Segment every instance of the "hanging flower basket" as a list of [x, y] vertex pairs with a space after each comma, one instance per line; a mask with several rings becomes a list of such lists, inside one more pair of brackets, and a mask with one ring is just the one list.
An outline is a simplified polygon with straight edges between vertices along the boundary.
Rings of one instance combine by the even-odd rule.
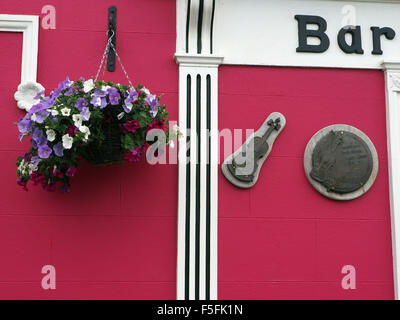
[[[78, 163], [81, 158], [94, 165], [109, 165], [124, 162], [138, 162], [150, 146], [146, 139], [146, 134], [153, 129], [159, 129], [165, 132], [166, 143], [175, 138], [169, 135], [168, 128], [168, 113], [165, 106], [160, 104], [160, 97], [151, 94], [147, 89], [142, 86], [135, 87], [116, 84], [109, 82], [80, 79], [74, 83], [67, 78], [46, 98], [41, 91], [35, 98], [41, 101], [33, 106], [23, 119], [18, 123], [21, 141], [26, 136], [31, 136], [32, 147], [23, 157], [19, 157], [17, 163], [17, 181], [25, 190], [29, 181], [36, 185], [41, 185], [45, 190], [54, 191], [59, 185], [62, 192], [68, 192], [70, 187], [70, 178], [76, 174]], [[175, 130], [176, 136], [180, 132]]]

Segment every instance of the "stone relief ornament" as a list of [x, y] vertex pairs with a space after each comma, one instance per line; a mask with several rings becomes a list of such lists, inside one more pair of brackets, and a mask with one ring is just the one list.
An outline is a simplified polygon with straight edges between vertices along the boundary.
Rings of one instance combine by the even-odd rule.
[[44, 95], [45, 88], [40, 84], [35, 82], [28, 82], [21, 84], [18, 86], [18, 90], [14, 95], [14, 97], [17, 102], [18, 107], [27, 111], [28, 113], [31, 108], [31, 107], [39, 102], [42, 95]]
[[315, 189], [325, 196], [332, 199], [339, 200], [351, 200], [359, 197], [366, 193], [374, 183], [378, 170], [378, 158], [376, 150], [370, 139], [363, 133], [359, 130], [349, 125], [332, 125], [321, 130], [313, 136], [307, 146], [304, 157], [304, 165], [306, 176]]
[[391, 75], [390, 78], [391, 76], [392, 85], [391, 87], [392, 91], [400, 92], [400, 75]]
[[264, 163], [271, 151], [275, 140], [282, 131], [286, 124], [286, 119], [281, 113], [275, 112], [270, 114], [261, 127], [252, 135], [245, 142], [237, 151], [226, 159], [222, 165], [222, 171], [225, 177], [234, 185], [240, 188], [251, 188], [257, 182], [260, 171]]

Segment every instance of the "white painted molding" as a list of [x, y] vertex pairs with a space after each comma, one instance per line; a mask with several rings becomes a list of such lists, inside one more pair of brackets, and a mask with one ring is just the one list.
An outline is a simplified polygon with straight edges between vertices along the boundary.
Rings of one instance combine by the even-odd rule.
[[222, 56], [210, 55], [201, 55], [181, 54], [175, 54], [175, 62], [181, 66], [194, 67], [217, 67], [222, 64], [224, 59]]
[[400, 60], [397, 62], [391, 61], [383, 62], [382, 66], [385, 72], [386, 92], [386, 106], [388, 159], [389, 177], [390, 204], [391, 212], [392, 245], [393, 255], [393, 262], [395, 299], [400, 300], [400, 213]]
[[213, 30], [216, 0], [177, 0], [177, 52], [174, 59], [179, 66], [179, 126], [186, 134], [187, 139], [181, 139], [179, 143], [179, 166], [178, 225], [177, 292], [177, 300], [217, 300], [217, 274], [218, 258], [217, 254], [218, 240], [218, 89], [218, 68], [225, 58], [214, 54], [215, 49], [213, 45]]
[[[400, 1], [347, 1], [313, 0], [217, 0], [215, 14], [214, 37], [219, 53], [225, 57], [224, 64], [233, 65], [240, 65], [304, 67], [349, 68], [366, 69], [381, 69], [381, 60], [397, 59], [400, 48], [400, 21], [397, 16], [400, 11]], [[296, 52], [299, 45], [299, 25], [295, 18], [296, 15], [312, 15], [319, 16], [327, 22], [327, 29], [326, 34], [330, 40], [329, 49], [322, 53]], [[348, 54], [341, 49], [338, 43], [338, 33], [343, 27], [343, 21], [346, 16], [342, 11], [345, 5], [349, 5], [354, 9], [355, 24], [360, 26], [361, 30], [362, 46], [365, 54]], [[381, 37], [382, 55], [372, 54], [373, 46], [372, 26], [392, 28], [396, 33], [395, 39], [390, 40], [383, 36]], [[319, 40], [309, 37], [309, 44], [318, 44]]]
[[36, 82], [37, 78], [38, 39], [39, 17], [31, 15], [16, 15], [0, 14], [0, 32], [23, 32], [23, 38], [22, 59], [21, 68], [21, 83], [29, 82]]

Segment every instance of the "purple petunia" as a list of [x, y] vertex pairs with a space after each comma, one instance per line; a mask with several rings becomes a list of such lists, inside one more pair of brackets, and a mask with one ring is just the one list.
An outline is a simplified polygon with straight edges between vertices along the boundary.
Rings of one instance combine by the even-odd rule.
[[82, 109], [80, 114], [82, 118], [83, 121], [89, 121], [91, 113], [90, 112], [89, 108], [87, 107], [86, 107]]
[[135, 89], [131, 88], [129, 91], [125, 92], [125, 99], [123, 107], [125, 112], [128, 113], [132, 110], [133, 105], [133, 101], [134, 102], [138, 99], [139, 95]]
[[76, 103], [75, 106], [79, 111], [82, 111], [82, 109], [88, 106], [88, 103], [86, 99], [84, 98], [79, 98]]
[[47, 119], [50, 114], [48, 111], [44, 110], [40, 111], [36, 113], [35, 112], [36, 118], [35, 122], [39, 123], [40, 124], [41, 124]]
[[74, 88], [71, 88], [65, 92], [64, 95], [66, 96], [70, 96], [76, 93], [78, 91]]
[[52, 150], [46, 143], [45, 145], [39, 146], [38, 153], [39, 157], [43, 159], [45, 159], [49, 158], [52, 152]]
[[37, 166], [39, 162], [39, 158], [38, 156], [34, 156], [31, 158], [31, 162], [34, 167], [38, 167]]
[[37, 95], [32, 99], [36, 100], [40, 99], [44, 94], [45, 91], [41, 91], [37, 93]]
[[102, 109], [106, 107], [107, 105], [106, 93], [104, 91], [97, 89], [94, 92], [93, 97], [91, 101], [91, 104]]
[[107, 90], [107, 92], [109, 96], [110, 104], [113, 105], [118, 105], [121, 97], [119, 91], [115, 88], [112, 87]]
[[151, 110], [150, 109], [150, 114], [154, 119], [157, 114], [159, 105], [157, 97], [154, 95], [149, 95], [148, 97], [147, 95], [146, 101], [148, 104]]
[[55, 151], [56, 156], [61, 157], [63, 157], [63, 154], [64, 148], [62, 144], [62, 142], [60, 142], [53, 146], [54, 153]]
[[43, 131], [37, 127], [33, 127], [32, 133], [32, 137], [34, 141], [36, 141], [42, 137], [44, 136]]
[[30, 120], [24, 120], [22, 119], [18, 124], [18, 128], [20, 133], [28, 133], [32, 128], [32, 121]]

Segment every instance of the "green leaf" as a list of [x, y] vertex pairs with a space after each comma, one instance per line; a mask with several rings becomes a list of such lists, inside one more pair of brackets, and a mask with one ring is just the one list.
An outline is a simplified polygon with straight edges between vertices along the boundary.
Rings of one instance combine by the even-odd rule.
[[135, 143], [133, 139], [130, 134], [126, 134], [121, 137], [121, 142], [124, 149], [129, 150], [133, 150], [135, 146]]

